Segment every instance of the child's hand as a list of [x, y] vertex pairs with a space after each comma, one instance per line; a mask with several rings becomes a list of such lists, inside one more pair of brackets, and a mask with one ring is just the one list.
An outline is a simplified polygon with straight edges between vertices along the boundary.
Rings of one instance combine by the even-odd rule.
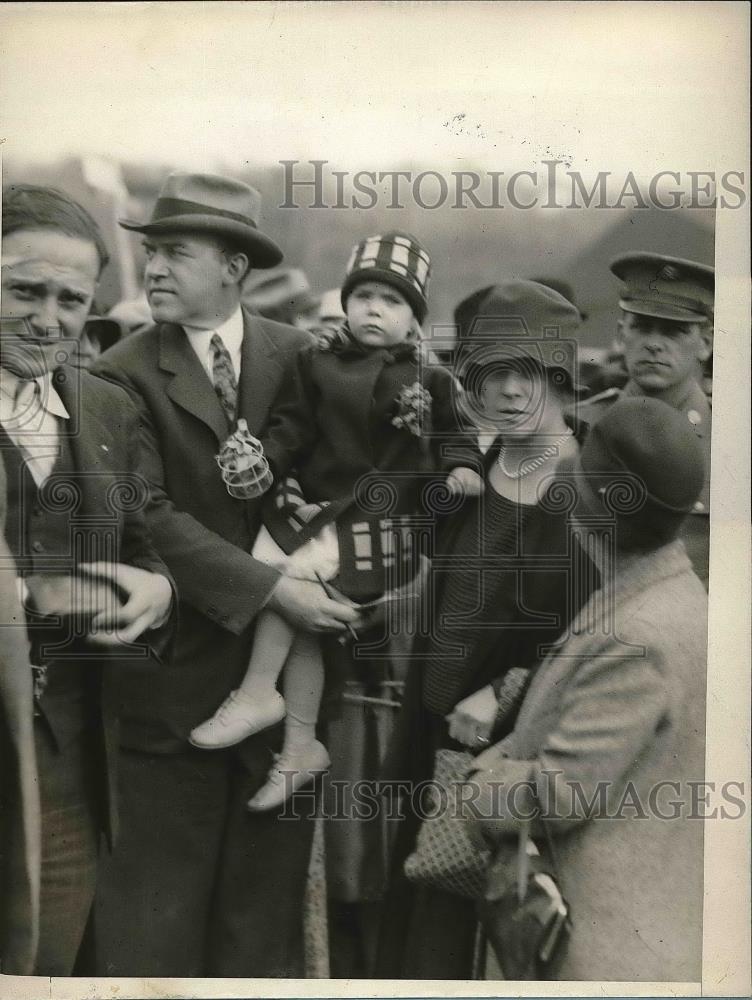
[[484, 484], [480, 475], [472, 469], [464, 467], [459, 467], [452, 470], [449, 474], [446, 481], [448, 487], [453, 494], [460, 494], [466, 496], [478, 496], [482, 494], [484, 489]]

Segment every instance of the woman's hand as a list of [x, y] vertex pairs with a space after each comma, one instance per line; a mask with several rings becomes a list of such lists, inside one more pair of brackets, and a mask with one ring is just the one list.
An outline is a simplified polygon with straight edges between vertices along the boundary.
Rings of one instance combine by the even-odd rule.
[[447, 718], [449, 725], [449, 734], [452, 739], [474, 749], [488, 745], [498, 710], [498, 705], [494, 687], [488, 685], [458, 703]]
[[453, 494], [459, 494], [467, 497], [482, 495], [484, 488], [484, 483], [482, 478], [475, 470], [465, 467], [456, 467], [448, 474], [446, 482], [449, 489]]

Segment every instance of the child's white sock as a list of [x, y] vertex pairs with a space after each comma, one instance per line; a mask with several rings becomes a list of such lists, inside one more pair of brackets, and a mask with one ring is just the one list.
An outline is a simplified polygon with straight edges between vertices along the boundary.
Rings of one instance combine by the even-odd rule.
[[316, 740], [315, 727], [315, 721], [309, 722], [301, 719], [288, 710], [285, 721], [285, 738], [284, 743], [285, 751], [296, 753], [309, 747]]

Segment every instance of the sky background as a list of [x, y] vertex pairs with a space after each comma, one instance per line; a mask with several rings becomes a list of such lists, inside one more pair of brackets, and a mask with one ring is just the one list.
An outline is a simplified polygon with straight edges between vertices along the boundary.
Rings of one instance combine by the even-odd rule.
[[6, 4], [0, 4], [0, 103], [4, 144], [9, 155], [48, 160], [66, 153], [96, 152], [131, 161], [164, 161], [195, 169], [316, 156], [347, 166], [391, 166], [410, 158], [424, 162], [529, 168], [550, 155], [567, 159], [578, 171], [628, 168], [647, 175], [658, 169], [720, 169], [738, 131], [747, 71], [746, 4], [696, 3], [230, 3]]
[[[713, 262], [712, 212], [663, 212], [651, 221], [639, 210], [627, 218], [615, 211], [422, 210], [409, 200], [405, 212], [386, 210], [386, 188], [374, 211], [279, 211], [285, 192], [279, 160], [328, 160], [330, 170], [435, 170], [447, 177], [453, 171], [540, 171], [543, 160], [559, 159], [586, 179], [610, 170], [617, 193], [629, 171], [643, 179], [665, 170], [690, 171], [743, 170], [746, 159], [747, 8], [738, 3], [406, 3], [0, 3], [0, 135], [7, 182], [60, 183], [85, 202], [84, 192], [59, 165], [65, 157], [104, 156], [125, 166], [132, 201], [127, 214], [147, 215], [163, 177], [173, 168], [213, 171], [239, 175], [263, 190], [262, 226], [283, 245], [288, 264], [304, 267], [317, 290], [339, 284], [351, 245], [369, 232], [407, 227], [425, 241], [435, 261], [430, 303], [432, 322], [449, 323], [458, 299], [503, 277], [564, 277], [590, 317], [582, 341], [606, 346], [614, 335], [616, 286], [607, 266], [612, 256], [629, 249], [650, 249]], [[137, 238], [124, 238], [114, 214], [99, 219], [109, 245], [138, 254]], [[112, 266], [100, 291], [104, 307], [116, 301], [124, 288]], [[482, 183], [478, 196], [489, 199], [489, 184]], [[133, 186], [140, 164], [146, 181]]]

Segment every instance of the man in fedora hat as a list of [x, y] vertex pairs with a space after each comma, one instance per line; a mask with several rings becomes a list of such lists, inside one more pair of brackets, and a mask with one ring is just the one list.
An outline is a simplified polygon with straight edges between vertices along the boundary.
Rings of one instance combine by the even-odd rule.
[[619, 302], [622, 312], [617, 340], [623, 351], [629, 378], [623, 389], [611, 388], [580, 404], [579, 415], [589, 424], [595, 424], [619, 398], [649, 397], [661, 400], [683, 413], [704, 448], [706, 474], [704, 487], [683, 527], [682, 536], [696, 572], [707, 587], [709, 570], [709, 518], [711, 415], [710, 405], [702, 387], [703, 367], [712, 354], [714, 302], [714, 269], [700, 263], [649, 252], [629, 252], [611, 262], [611, 272], [623, 282]]
[[243, 676], [250, 654], [254, 618], [264, 606], [275, 609], [300, 629], [337, 630], [358, 619], [350, 604], [329, 599], [317, 584], [284, 577], [249, 554], [260, 524], [260, 502], [233, 498], [225, 487], [215, 458], [240, 417], [258, 437], [278, 389], [291, 375], [297, 353], [309, 340], [308, 334], [249, 313], [241, 304], [242, 288], [250, 269], [274, 267], [283, 258], [280, 248], [257, 228], [261, 196], [248, 185], [222, 176], [176, 173], [167, 178], [148, 223], [122, 222], [124, 227], [143, 234], [146, 254], [145, 289], [156, 325], [123, 341], [102, 356], [95, 370], [129, 390], [141, 413], [144, 468], [153, 492], [149, 518], [155, 544], [176, 578], [180, 599], [176, 656], [171, 668], [131, 672], [121, 689], [123, 818], [121, 846], [102, 882], [96, 916], [98, 972], [108, 975], [285, 977], [302, 975], [302, 904], [313, 829], [306, 810], [295, 821], [281, 822], [274, 812], [251, 816], [245, 805], [266, 778], [273, 753], [281, 748], [281, 724], [233, 748], [209, 753], [189, 746], [189, 731], [213, 713]]

